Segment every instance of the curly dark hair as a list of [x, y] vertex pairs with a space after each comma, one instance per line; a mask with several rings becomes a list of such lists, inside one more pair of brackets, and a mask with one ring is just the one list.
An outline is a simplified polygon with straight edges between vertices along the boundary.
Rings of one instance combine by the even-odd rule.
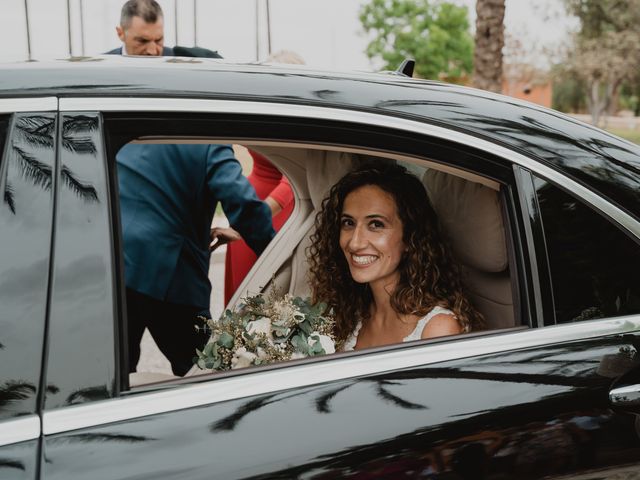
[[391, 306], [397, 313], [424, 316], [437, 305], [453, 311], [463, 333], [483, 327], [483, 318], [473, 307], [465, 296], [459, 267], [453, 258], [449, 247], [442, 236], [436, 215], [423, 185], [418, 178], [399, 165], [389, 163], [363, 166], [347, 174], [332, 187], [315, 219], [315, 231], [311, 237], [311, 244], [307, 251], [310, 268], [310, 282], [314, 301], [324, 301], [334, 311], [336, 322], [336, 336], [339, 342], [346, 340], [353, 331], [359, 321], [369, 319], [372, 295], [369, 285], [358, 283], [352, 279], [347, 261], [339, 244], [342, 210], [347, 195], [358, 188], [369, 185], [376, 186], [388, 193], [394, 198], [403, 228], [403, 241], [407, 249], [398, 266], [400, 275], [399, 282], [391, 297]]

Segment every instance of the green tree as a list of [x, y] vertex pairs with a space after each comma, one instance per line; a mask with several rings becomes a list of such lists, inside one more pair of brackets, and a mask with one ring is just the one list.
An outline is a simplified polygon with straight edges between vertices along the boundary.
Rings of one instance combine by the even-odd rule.
[[621, 87], [627, 82], [633, 82], [640, 67], [640, 0], [564, 0], [568, 10], [580, 20], [580, 28], [574, 41], [574, 47], [569, 53], [566, 63], [570, 71], [585, 82], [587, 93], [587, 100], [593, 123], [597, 125], [601, 117], [609, 110], [612, 100], [616, 98]]
[[366, 51], [369, 58], [382, 59], [385, 69], [395, 70], [405, 58], [413, 58], [416, 62], [415, 72], [418, 77], [461, 83], [469, 76], [472, 70], [473, 40], [470, 33], [467, 8], [440, 1], [416, 0], [372, 0], [360, 9], [360, 20], [365, 32], [373, 34], [373, 39], [369, 44]]

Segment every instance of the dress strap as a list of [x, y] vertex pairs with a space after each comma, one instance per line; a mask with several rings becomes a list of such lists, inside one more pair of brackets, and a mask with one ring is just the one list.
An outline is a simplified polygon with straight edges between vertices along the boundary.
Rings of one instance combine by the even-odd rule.
[[359, 321], [354, 330], [344, 343], [341, 351], [353, 351], [357, 342], [358, 335], [362, 327], [362, 321]]
[[439, 314], [444, 314], [455, 315], [452, 311], [443, 307], [436, 306], [426, 315], [420, 319], [417, 323], [415, 328], [408, 336], [404, 337], [403, 342], [406, 342], [421, 339], [422, 333], [426, 327], [429, 321], [435, 316]]

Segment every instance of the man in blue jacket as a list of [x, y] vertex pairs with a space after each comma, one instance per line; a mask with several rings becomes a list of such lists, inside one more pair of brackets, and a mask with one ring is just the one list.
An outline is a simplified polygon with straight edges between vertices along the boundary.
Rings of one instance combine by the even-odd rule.
[[[182, 376], [190, 369], [196, 348], [202, 348], [209, 335], [196, 331], [197, 315], [208, 315], [211, 290], [208, 274], [210, 256], [211, 224], [216, 206], [220, 202], [232, 228], [236, 230], [259, 256], [274, 235], [269, 207], [258, 199], [254, 189], [242, 174], [242, 170], [229, 145], [183, 144], [127, 144], [117, 153], [117, 159], [127, 296], [129, 370], [134, 371], [140, 356], [140, 342], [144, 329], [148, 328], [158, 346], [171, 363], [174, 374]], [[163, 50], [162, 12], [155, 0], [129, 0], [124, 7], [118, 32], [127, 53], [153, 55], [168, 53]], [[218, 245], [229, 240], [227, 230], [213, 232]]]

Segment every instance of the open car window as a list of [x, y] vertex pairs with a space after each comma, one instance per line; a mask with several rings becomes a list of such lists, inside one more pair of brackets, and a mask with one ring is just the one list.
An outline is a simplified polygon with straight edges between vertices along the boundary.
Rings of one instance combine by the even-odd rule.
[[[235, 146], [234, 151], [240, 158], [243, 175], [249, 175], [254, 167], [256, 157], [263, 158], [280, 171], [290, 188], [292, 201], [286, 220], [277, 225], [278, 233], [266, 249], [244, 272], [244, 276], [229, 293], [229, 278], [235, 273], [233, 260], [228, 257], [236, 245], [224, 245], [211, 254], [208, 276], [212, 286], [208, 313], [216, 320], [228, 309], [234, 316], [246, 299], [261, 295], [266, 298], [274, 292], [303, 300], [310, 296], [307, 255], [316, 215], [331, 186], [348, 172], [368, 162], [397, 163], [403, 165], [422, 182], [439, 217], [444, 232], [463, 271], [463, 277], [469, 299], [486, 320], [487, 330], [521, 327], [523, 323], [516, 288], [510, 227], [503, 185], [492, 178], [431, 160], [399, 155], [382, 154], [364, 149], [328, 148], [312, 144], [271, 143], [262, 141]], [[130, 374], [130, 387], [173, 378], [170, 364], [158, 349], [148, 330], [143, 336], [137, 372]], [[220, 366], [213, 363], [210, 350], [204, 354], [210, 363], [192, 367], [187, 376], [209, 373]], [[218, 206], [212, 224], [214, 228], [230, 226], [224, 210]], [[220, 144], [200, 139], [180, 138], [178, 144], [216, 147]], [[135, 140], [133, 144], [167, 144], [172, 140], [144, 139]], [[261, 360], [250, 357], [239, 362], [243, 366], [259, 365]], [[128, 219], [121, 202], [120, 207], [123, 230]], [[118, 178], [122, 183], [122, 173], [118, 164]], [[210, 332], [208, 325], [203, 323], [204, 332]], [[125, 239], [123, 256], [128, 255]]]

